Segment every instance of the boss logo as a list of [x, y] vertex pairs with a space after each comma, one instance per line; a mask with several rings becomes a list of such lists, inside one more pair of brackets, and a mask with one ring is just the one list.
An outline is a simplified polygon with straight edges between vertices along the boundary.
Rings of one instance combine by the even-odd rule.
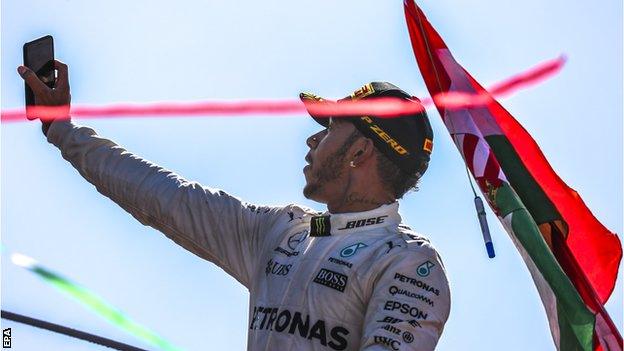
[[383, 216], [368, 218], [369, 219], [363, 219], [346, 222], [348, 223], [342, 228], [337, 229], [339, 230], [343, 230], [356, 228], [366, 226], [372, 225], [379, 224], [384, 222], [386, 217], [388, 217], [387, 215], [383, 215]]
[[348, 278], [346, 275], [326, 269], [322, 268], [317, 275], [313, 281], [316, 283], [323, 285], [341, 292], [344, 292], [345, 288], [347, 284]]

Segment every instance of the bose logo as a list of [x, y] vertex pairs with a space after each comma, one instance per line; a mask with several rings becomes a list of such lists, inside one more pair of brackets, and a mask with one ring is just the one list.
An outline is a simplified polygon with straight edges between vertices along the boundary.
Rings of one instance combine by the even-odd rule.
[[384, 222], [386, 217], [388, 217], [387, 215], [365, 219], [356, 220], [347, 222], [347, 224], [342, 228], [337, 229], [339, 230], [343, 230], [356, 228], [366, 226], [372, 225], [379, 224]]

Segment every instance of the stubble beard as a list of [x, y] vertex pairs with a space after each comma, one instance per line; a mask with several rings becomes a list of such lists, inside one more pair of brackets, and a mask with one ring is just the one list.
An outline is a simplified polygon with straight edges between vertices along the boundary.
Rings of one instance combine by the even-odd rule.
[[312, 173], [311, 181], [304, 186], [303, 193], [306, 198], [314, 200], [321, 192], [325, 185], [339, 179], [343, 172], [342, 167], [345, 157], [345, 153], [339, 150], [322, 162], [318, 170], [313, 175]]
[[348, 149], [361, 135], [357, 130], [354, 130], [345, 141], [342, 146], [321, 163], [319, 170], [312, 174], [311, 181], [304, 186], [303, 193], [306, 198], [322, 202], [323, 199], [318, 196], [322, 194], [323, 188], [328, 184], [340, 178], [344, 172], [343, 168]]

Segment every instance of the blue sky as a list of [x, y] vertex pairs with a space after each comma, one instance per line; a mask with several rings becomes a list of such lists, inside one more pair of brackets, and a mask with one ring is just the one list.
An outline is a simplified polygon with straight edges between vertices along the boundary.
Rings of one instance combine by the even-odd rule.
[[[1, 108], [23, 105], [23, 83], [14, 70], [22, 61], [22, 43], [49, 33], [55, 37], [57, 57], [69, 64], [73, 104], [209, 99], [296, 98], [301, 90], [339, 98], [371, 80], [387, 80], [418, 96], [427, 95], [408, 41], [401, 1], [344, 0], [340, 1], [153, 1], [3, 0], [1, 11]], [[101, 294], [104, 298], [176, 344], [187, 349], [245, 349], [248, 296], [246, 290], [217, 267], [190, 254], [151, 228], [144, 227], [83, 180], [42, 136], [38, 122], [3, 125], [1, 131], [1, 235], [4, 248], [29, 255]], [[502, 102], [535, 138], [559, 175], [580, 194], [593, 212], [612, 232], [623, 233], [622, 142], [622, 5], [620, 1], [583, 2], [530, 0], [464, 1], [439, 0], [418, 2], [460, 63], [485, 85], [565, 52], [569, 62], [559, 76]], [[451, 282], [453, 305], [438, 350], [554, 350], [541, 302], [526, 267], [501, 225], [487, 210], [497, 255], [492, 261], [486, 255], [461, 158], [434, 110], [429, 112], [435, 135], [434, 158], [418, 192], [404, 198], [400, 210], [407, 224], [429, 237], [442, 255]], [[302, 198], [305, 138], [320, 128], [309, 117], [295, 115], [283, 117], [133, 119], [76, 121], [89, 126], [133, 152], [203, 184], [225, 190], [251, 202], [277, 205], [295, 202], [323, 210], [324, 206]], [[149, 347], [115, 329], [15, 265], [2, 255], [2, 308], [82, 329], [142, 347]], [[99, 350], [95, 346], [2, 320], [2, 327], [12, 326], [15, 350]], [[622, 275], [606, 308], [622, 331]]]

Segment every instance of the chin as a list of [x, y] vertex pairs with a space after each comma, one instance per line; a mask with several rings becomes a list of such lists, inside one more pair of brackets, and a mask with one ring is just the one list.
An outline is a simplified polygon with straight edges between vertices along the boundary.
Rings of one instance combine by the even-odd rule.
[[317, 184], [313, 183], [306, 183], [306, 184], [303, 189], [303, 194], [305, 198], [322, 203], [324, 203], [320, 197], [319, 196], [320, 190], [321, 190], [319, 186]]
[[315, 192], [315, 188], [317, 188], [312, 184], [306, 183], [303, 189], [303, 193], [304, 197], [311, 200]]

